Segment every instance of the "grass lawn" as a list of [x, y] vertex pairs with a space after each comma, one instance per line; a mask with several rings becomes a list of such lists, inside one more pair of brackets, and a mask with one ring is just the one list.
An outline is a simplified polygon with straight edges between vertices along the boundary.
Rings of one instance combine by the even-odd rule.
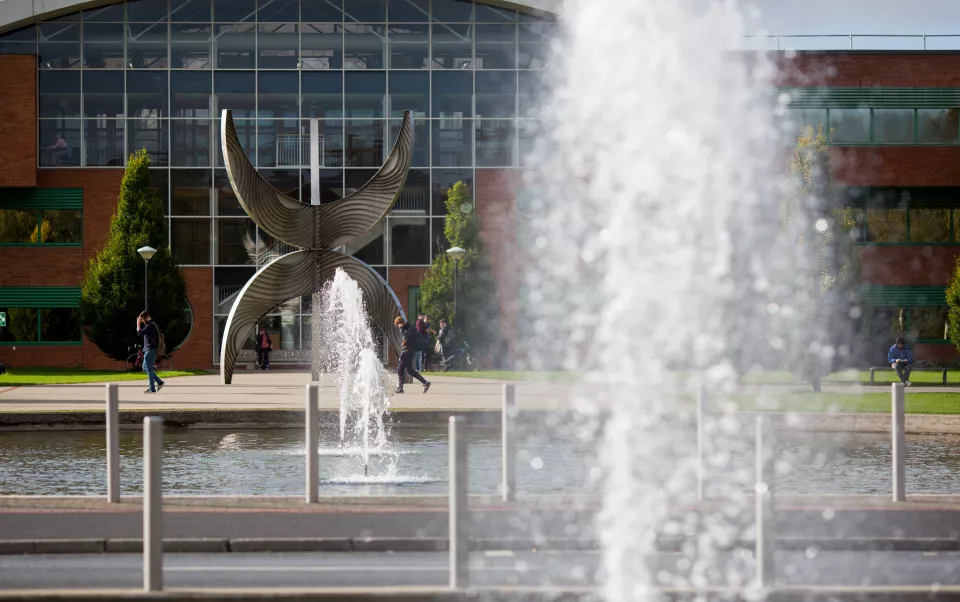
[[[5, 374], [0, 375], [0, 388], [7, 386], [26, 386], [33, 385], [89, 383], [144, 380], [147, 376], [141, 372], [117, 371], [56, 368], [19, 368], [7, 370]], [[164, 379], [173, 377], [209, 374], [203, 370], [169, 370], [167, 371], [158, 371], [157, 375]]]
[[[887, 413], [891, 412], [891, 396], [889, 392], [882, 392], [858, 394], [838, 393], [825, 393], [817, 394], [810, 392], [763, 396], [742, 394], [733, 396], [732, 400], [741, 410], [860, 413], [875, 412]], [[912, 393], [908, 390], [905, 397], [905, 412], [917, 414], [960, 414], [960, 393]]]
[[[769, 372], [752, 372], [745, 375], [743, 379], [743, 384], [789, 384], [798, 382], [795, 376], [786, 371], [771, 371]], [[870, 384], [870, 370], [849, 370], [830, 374], [823, 379], [824, 384], [850, 384], [855, 383]], [[938, 371], [917, 371], [912, 373], [910, 381], [915, 384], [937, 386], [942, 386], [942, 372]], [[874, 384], [888, 384], [899, 381], [891, 368], [886, 370], [876, 370]], [[960, 384], [960, 370], [947, 370], [947, 381], [948, 385]]]

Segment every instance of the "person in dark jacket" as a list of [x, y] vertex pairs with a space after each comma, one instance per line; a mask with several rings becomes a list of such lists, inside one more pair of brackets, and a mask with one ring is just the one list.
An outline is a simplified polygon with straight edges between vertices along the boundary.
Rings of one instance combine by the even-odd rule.
[[895, 344], [888, 350], [888, 362], [896, 372], [902, 383], [906, 386], [911, 386], [909, 379], [914, 358], [912, 353], [905, 343], [904, 337], [900, 336], [896, 340]]
[[[413, 361], [413, 366], [415, 370], [419, 371], [423, 370], [423, 352], [421, 340], [416, 340], [413, 348], [414, 352]], [[422, 336], [426, 331], [425, 317], [422, 313], [418, 315], [413, 327]]]
[[434, 351], [430, 344], [431, 342], [431, 325], [428, 315], [424, 314], [423, 321], [423, 330], [421, 331], [423, 347], [423, 355], [422, 366], [425, 371], [432, 371], [432, 358]]
[[401, 355], [398, 362], [397, 375], [398, 373], [398, 386], [395, 392], [400, 393], [404, 393], [404, 383], [405, 373], [422, 383], [424, 394], [429, 390], [431, 383], [425, 380], [413, 366], [414, 357], [420, 337], [420, 334], [414, 326], [409, 324], [401, 317], [397, 317], [394, 322], [396, 327], [400, 329], [403, 337]]
[[449, 347], [451, 342], [452, 330], [445, 319], [440, 319], [440, 329], [437, 335], [437, 340], [439, 347], [439, 353], [441, 363], [446, 358], [447, 354], [450, 350]]
[[267, 370], [269, 366], [269, 355], [272, 350], [272, 340], [262, 325], [256, 339], [257, 365], [259, 365], [261, 370]]
[[165, 384], [156, 374], [154, 370], [154, 366], [160, 344], [160, 334], [158, 326], [152, 320], [149, 313], [146, 311], [141, 312], [137, 319], [137, 332], [138, 336], [143, 338], [143, 369], [148, 375], [148, 388], [143, 392], [146, 394], [151, 394], [159, 392]]

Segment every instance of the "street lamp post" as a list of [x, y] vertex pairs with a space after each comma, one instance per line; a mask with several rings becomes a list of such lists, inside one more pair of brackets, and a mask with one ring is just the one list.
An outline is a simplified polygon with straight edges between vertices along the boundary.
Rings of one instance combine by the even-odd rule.
[[454, 261], [455, 266], [454, 271], [454, 319], [456, 319], [457, 313], [458, 281], [459, 263], [465, 256], [467, 252], [463, 248], [457, 247], [454, 247], [445, 251]]
[[145, 263], [144, 301], [144, 307], [145, 311], [148, 311], [148, 263], [157, 252], [157, 250], [149, 246], [144, 246], [137, 250], [138, 254], [144, 259]]

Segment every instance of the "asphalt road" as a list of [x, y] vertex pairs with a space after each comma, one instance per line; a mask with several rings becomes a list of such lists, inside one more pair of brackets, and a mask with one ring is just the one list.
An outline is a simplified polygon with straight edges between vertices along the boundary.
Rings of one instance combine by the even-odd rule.
[[[372, 553], [234, 554], [172, 554], [165, 557], [165, 586], [173, 588], [254, 587], [441, 586], [447, 583], [446, 555], [442, 553]], [[915, 586], [960, 585], [960, 553], [886, 552], [778, 552], [776, 559], [779, 585], [911, 585]], [[141, 556], [112, 554], [104, 555], [34, 556], [0, 556], [0, 589], [81, 588], [135, 588], [141, 586]], [[485, 552], [471, 555], [471, 586], [524, 585], [559, 586], [586, 586], [595, 584], [600, 555], [588, 552]], [[746, 553], [733, 552], [717, 558], [704, 585], [725, 585], [733, 574], [748, 583], [753, 574], [752, 561]], [[662, 585], [688, 585], [685, 575], [696, 565], [679, 554], [660, 554], [648, 574], [655, 575]]]

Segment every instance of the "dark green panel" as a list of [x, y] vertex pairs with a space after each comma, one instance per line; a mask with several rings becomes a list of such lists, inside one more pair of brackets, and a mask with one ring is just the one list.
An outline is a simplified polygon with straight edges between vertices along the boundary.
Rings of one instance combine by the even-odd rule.
[[21, 209], [82, 209], [82, 188], [51, 188], [47, 189], [29, 188], [0, 188], [0, 208]]
[[864, 303], [874, 306], [905, 307], [933, 307], [946, 306], [945, 287], [941, 286], [887, 286], [865, 285], [860, 288]]
[[0, 307], [54, 308], [78, 308], [82, 290], [78, 287], [0, 287]]
[[960, 107], [960, 88], [779, 88], [776, 95], [785, 94], [790, 96], [789, 108], [801, 109], [807, 108], [941, 108]]
[[855, 207], [861, 207], [868, 206], [872, 207], [931, 208], [955, 208], [960, 207], [960, 188], [954, 187], [909, 187], [901, 188], [879, 187], [838, 187], [839, 198], [846, 204]]

